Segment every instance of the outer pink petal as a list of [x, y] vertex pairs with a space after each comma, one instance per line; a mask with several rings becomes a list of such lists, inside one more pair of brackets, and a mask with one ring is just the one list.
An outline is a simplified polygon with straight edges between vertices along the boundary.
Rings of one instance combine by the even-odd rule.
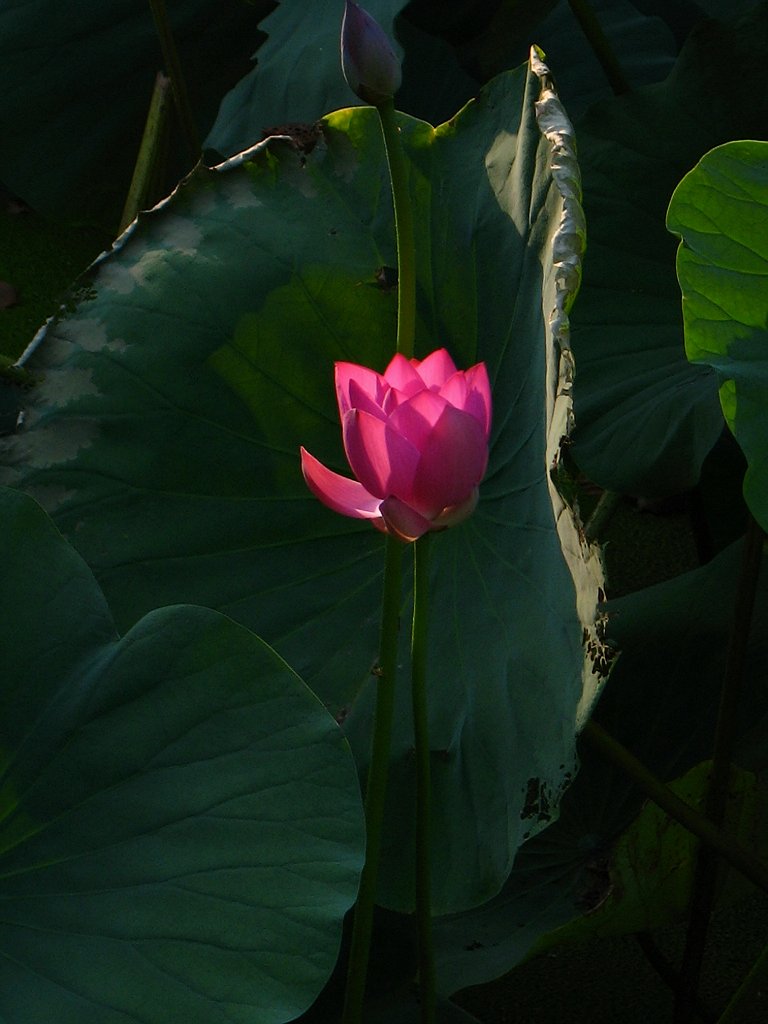
[[392, 533], [404, 541], [413, 542], [432, 528], [430, 520], [422, 516], [407, 504], [394, 496], [388, 498], [381, 503], [381, 513], [388, 532]]
[[490, 435], [492, 412], [492, 401], [490, 381], [485, 363], [478, 363], [465, 372], [465, 376], [468, 388], [467, 402], [464, 408], [480, 422], [485, 432], [486, 440]]
[[321, 502], [334, 511], [353, 518], [376, 519], [380, 517], [380, 500], [373, 496], [357, 481], [346, 478], [328, 469], [302, 447], [300, 450], [302, 471], [308, 487]]
[[431, 519], [447, 507], [461, 505], [467, 500], [484, 475], [488, 458], [487, 443], [483, 426], [471, 415], [446, 404], [446, 408], [421, 449], [421, 458], [414, 476], [413, 490], [405, 498], [415, 509]]
[[421, 361], [413, 360], [414, 366], [427, 388], [440, 388], [457, 370], [456, 366], [445, 348], [441, 348], [433, 352]]
[[[383, 420], [387, 419], [388, 415], [379, 403], [373, 400], [365, 389], [354, 379], [349, 381], [348, 394], [348, 399], [350, 404], [350, 408], [365, 411]], [[384, 398], [388, 395], [392, 394], [392, 389], [382, 384], [382, 388], [385, 393]], [[348, 408], [345, 413], [350, 410]]]
[[363, 411], [352, 409], [344, 416], [343, 426], [344, 446], [352, 471], [368, 492], [384, 499], [392, 494], [408, 494], [412, 487], [414, 474], [419, 463], [419, 451], [387, 422]]
[[384, 373], [385, 380], [391, 387], [403, 392], [406, 398], [425, 388], [423, 380], [410, 360], [398, 352], [388, 365]]
[[386, 385], [383, 377], [375, 371], [367, 367], [347, 362], [336, 362], [335, 367], [335, 382], [340, 418], [354, 405], [350, 399], [350, 382], [354, 380], [359, 388], [376, 404], [380, 401], [385, 393]]

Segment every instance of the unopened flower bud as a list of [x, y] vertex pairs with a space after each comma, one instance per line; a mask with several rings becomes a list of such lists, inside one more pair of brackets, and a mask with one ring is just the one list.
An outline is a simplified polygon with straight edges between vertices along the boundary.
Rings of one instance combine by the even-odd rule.
[[401, 83], [401, 72], [400, 63], [387, 36], [379, 24], [363, 9], [350, 0], [346, 1], [341, 32], [341, 57], [342, 69], [346, 80], [353, 92], [366, 103], [377, 106], [393, 98]]

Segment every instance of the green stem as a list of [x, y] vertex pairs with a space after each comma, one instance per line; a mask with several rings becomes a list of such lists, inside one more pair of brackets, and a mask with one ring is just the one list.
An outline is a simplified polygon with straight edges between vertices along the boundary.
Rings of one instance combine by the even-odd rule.
[[625, 76], [619, 61], [594, 12], [588, 0], [568, 0], [572, 11], [587, 39], [607, 78], [614, 95], [621, 95], [631, 91], [631, 87]]
[[408, 358], [412, 358], [414, 353], [416, 286], [415, 250], [413, 220], [408, 179], [408, 169], [396, 120], [393, 100], [388, 100], [377, 108], [381, 124], [390, 175], [394, 209], [398, 264], [398, 304], [397, 351]]
[[[751, 516], [745, 539], [726, 664], [721, 691], [712, 760], [712, 765], [704, 812], [706, 818], [720, 829], [725, 821], [728, 800], [732, 754], [742, 690], [749, 636], [762, 558], [765, 534]], [[714, 903], [719, 866], [718, 860], [711, 848], [702, 845], [697, 858], [686, 940], [675, 1007], [675, 1024], [689, 1024], [693, 1017], [693, 1005], [700, 978], [708, 928]]]
[[435, 1017], [435, 971], [432, 935], [431, 892], [430, 797], [430, 753], [428, 727], [427, 677], [428, 671], [429, 573], [430, 534], [425, 534], [414, 544], [414, 600], [412, 642], [412, 694], [416, 763], [416, 907], [420, 995], [420, 1024], [433, 1024]]
[[146, 208], [151, 187], [156, 174], [159, 159], [162, 149], [162, 141], [167, 119], [170, 80], [158, 71], [155, 82], [142, 138], [131, 182], [121, 218], [118, 234], [122, 233], [135, 218], [140, 210]]
[[385, 546], [385, 560], [381, 623], [379, 663], [375, 671], [378, 683], [373, 738], [365, 801], [366, 839], [366, 854], [354, 918], [342, 1024], [361, 1024], [378, 874], [389, 763], [396, 680], [401, 592], [403, 543], [391, 536], [387, 536]]
[[194, 160], [200, 159], [201, 147], [189, 99], [188, 93], [164, 0], [149, 0], [166, 67], [171, 80], [171, 86], [182, 131], [191, 155]]
[[724, 859], [762, 890], [768, 893], [768, 865], [753, 854], [751, 850], [716, 826], [704, 816], [676, 795], [644, 766], [639, 760], [595, 722], [589, 721], [580, 734], [607, 758], [625, 771], [645, 794], [672, 818], [711, 847]]

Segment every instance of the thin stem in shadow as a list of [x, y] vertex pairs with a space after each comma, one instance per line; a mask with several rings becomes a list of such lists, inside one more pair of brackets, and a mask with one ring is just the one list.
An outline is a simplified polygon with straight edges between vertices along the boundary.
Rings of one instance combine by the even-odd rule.
[[354, 916], [342, 1024], [361, 1024], [363, 1010], [379, 864], [388, 775], [397, 668], [398, 641], [401, 594], [403, 543], [391, 536], [386, 537], [379, 663], [376, 668], [377, 690], [374, 730], [365, 799], [366, 854]]
[[414, 356], [416, 292], [415, 243], [414, 238], [413, 217], [408, 180], [408, 169], [404, 154], [393, 101], [389, 100], [377, 107], [382, 129], [390, 174], [394, 209], [398, 259], [398, 308], [397, 351], [408, 358]]
[[166, 7], [165, 0], [149, 0], [155, 25], [167, 70], [171, 80], [171, 86], [182, 132], [193, 160], [197, 161], [201, 152], [201, 147], [190, 102], [187, 88]]
[[745, 845], [716, 826], [689, 804], [680, 798], [656, 777], [628, 750], [594, 721], [588, 721], [581, 733], [583, 738], [631, 777], [641, 791], [674, 819], [712, 848], [725, 860], [762, 890], [768, 893], [768, 865], [759, 858]]
[[615, 95], [621, 95], [631, 92], [631, 87], [625, 76], [620, 63], [590, 3], [586, 0], [568, 0], [572, 11], [587, 39], [609, 82], [610, 87]]
[[429, 583], [431, 538], [428, 533], [416, 541], [414, 547], [414, 600], [412, 642], [412, 694], [416, 763], [416, 908], [420, 996], [420, 1024], [433, 1024], [435, 1017], [435, 969], [432, 933], [430, 812], [431, 786], [427, 688], [428, 661]]
[[[715, 827], [722, 828], [726, 816], [733, 749], [739, 705], [741, 700], [748, 643], [762, 557], [765, 534], [754, 519], [750, 517], [745, 542], [734, 608], [734, 615], [719, 705], [710, 777], [704, 815]], [[714, 903], [720, 865], [715, 850], [703, 844], [698, 851], [687, 933], [675, 1006], [675, 1024], [688, 1024], [693, 1020], [694, 1000], [699, 982], [708, 928]]]

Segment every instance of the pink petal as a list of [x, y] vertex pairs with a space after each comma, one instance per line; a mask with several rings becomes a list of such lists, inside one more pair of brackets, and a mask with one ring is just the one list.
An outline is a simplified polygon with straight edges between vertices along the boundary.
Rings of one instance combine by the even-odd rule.
[[359, 389], [367, 395], [377, 405], [386, 392], [386, 384], [383, 377], [375, 371], [366, 367], [347, 362], [336, 362], [335, 367], [335, 382], [338, 405], [341, 419], [354, 404], [350, 399], [350, 383], [354, 381]]
[[[367, 392], [355, 379], [349, 381], [348, 394], [348, 399], [350, 404], [350, 408], [365, 411], [383, 420], [387, 419], [388, 415], [379, 403], [373, 400]], [[388, 395], [392, 394], [392, 390], [383, 384], [382, 389], [386, 391], [385, 400]]]
[[432, 529], [440, 529], [455, 525], [463, 521], [470, 516], [476, 507], [479, 496], [479, 491], [476, 486], [470, 495], [462, 504], [445, 508], [433, 521]]
[[411, 490], [414, 473], [419, 462], [419, 452], [409, 441], [392, 428], [389, 421], [384, 421], [366, 412], [352, 409], [345, 416], [343, 422], [344, 447], [353, 472], [367, 491], [381, 498], [385, 498], [391, 494], [408, 494]]
[[467, 411], [466, 406], [469, 394], [466, 377], [464, 371], [456, 371], [439, 389], [438, 394], [446, 400], [451, 405], [458, 409]]
[[478, 363], [465, 372], [465, 376], [468, 388], [467, 404], [463, 408], [478, 419], [485, 432], [486, 440], [490, 434], [492, 411], [492, 401], [490, 381], [485, 363]]
[[410, 360], [398, 352], [388, 365], [384, 373], [384, 378], [390, 386], [402, 392], [407, 398], [425, 388], [424, 382]]
[[406, 542], [412, 542], [429, 531], [432, 527], [431, 521], [422, 516], [408, 505], [393, 495], [381, 503], [381, 514], [388, 531]]
[[431, 391], [424, 390], [399, 404], [390, 417], [390, 423], [393, 428], [421, 451], [448, 404], [443, 397]]
[[300, 450], [302, 471], [308, 487], [321, 502], [334, 511], [352, 518], [378, 519], [380, 515], [380, 500], [371, 495], [358, 481], [349, 479], [328, 469], [302, 447]]
[[441, 348], [433, 352], [422, 361], [414, 360], [413, 365], [427, 388], [440, 388], [457, 370], [456, 366], [445, 348]]
[[445, 508], [463, 504], [481, 480], [487, 466], [488, 452], [486, 437], [482, 426], [473, 416], [446, 404], [444, 411], [421, 448], [421, 458], [414, 474], [412, 491], [404, 497], [419, 512], [431, 519], [440, 514]]

